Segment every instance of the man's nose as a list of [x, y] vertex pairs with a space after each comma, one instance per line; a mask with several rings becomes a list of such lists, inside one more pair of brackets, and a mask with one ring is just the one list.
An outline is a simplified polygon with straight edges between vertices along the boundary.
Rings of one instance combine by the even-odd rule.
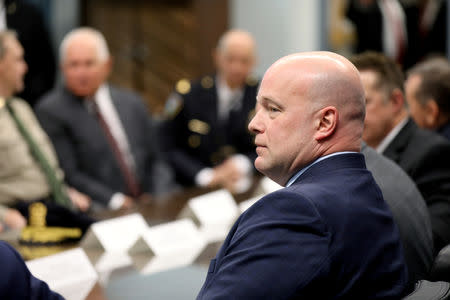
[[260, 118], [259, 111], [257, 111], [254, 116], [251, 120], [248, 126], [249, 131], [256, 134], [262, 132], [262, 124], [260, 120]]

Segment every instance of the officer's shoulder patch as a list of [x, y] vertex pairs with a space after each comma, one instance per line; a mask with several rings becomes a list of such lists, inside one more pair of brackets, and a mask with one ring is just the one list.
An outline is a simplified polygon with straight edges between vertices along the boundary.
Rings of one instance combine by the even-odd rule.
[[213, 87], [214, 83], [214, 81], [212, 77], [210, 76], [204, 76], [201, 80], [201, 85], [204, 89], [208, 89], [212, 87]]
[[176, 84], [175, 88], [178, 93], [182, 95], [184, 95], [190, 92], [191, 88], [191, 84], [189, 80], [185, 79], [180, 79]]

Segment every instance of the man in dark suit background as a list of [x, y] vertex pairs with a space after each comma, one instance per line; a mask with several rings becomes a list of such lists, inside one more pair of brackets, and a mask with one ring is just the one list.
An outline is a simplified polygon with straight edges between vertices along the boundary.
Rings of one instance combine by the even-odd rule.
[[90, 196], [97, 203], [112, 209], [127, 208], [138, 198], [145, 198], [154, 193], [163, 192], [168, 186], [170, 179], [167, 169], [163, 168], [157, 154], [156, 147], [158, 143], [152, 131], [151, 121], [142, 99], [135, 94], [115, 87], [106, 82], [112, 65], [106, 41], [101, 33], [91, 28], [78, 28], [67, 34], [60, 46], [60, 60], [66, 86], [56, 88], [42, 99], [36, 108], [37, 115], [42, 125], [52, 140], [68, 182]]
[[426, 60], [416, 65], [408, 71], [405, 83], [405, 96], [408, 103], [409, 109], [411, 116], [419, 127], [435, 131], [450, 140], [450, 64], [447, 58], [443, 57], [435, 57]]
[[285, 188], [265, 196], [243, 213], [233, 226], [217, 255], [211, 262], [206, 281], [197, 299], [399, 299], [408, 292], [407, 273], [397, 227], [377, 185], [365, 165], [364, 157], [360, 152], [365, 110], [364, 105], [364, 92], [357, 69], [343, 57], [329, 52], [306, 52], [285, 57], [274, 63], [265, 73], [257, 98], [256, 114], [248, 126], [255, 134], [256, 153], [255, 168]]
[[430, 215], [433, 233], [435, 252], [450, 243], [450, 189], [450, 143], [436, 133], [420, 129], [409, 116], [407, 105], [403, 93], [403, 74], [399, 66], [391, 59], [379, 53], [373, 52], [366, 52], [351, 58], [353, 62], [360, 72], [366, 95], [366, 115], [363, 139], [367, 144], [395, 162], [406, 171], [415, 182], [427, 204]]
[[0, 243], [0, 262], [2, 266], [2, 272], [0, 278], [0, 299], [12, 299], [55, 300], [64, 300], [64, 298], [58, 294], [50, 290], [47, 284], [33, 276], [28, 269], [20, 255], [8, 244], [2, 241]]
[[177, 83], [176, 90], [167, 101], [166, 108], [167, 121], [164, 126], [163, 136], [166, 141], [166, 153], [169, 161], [176, 172], [177, 181], [185, 186], [194, 185], [209, 187], [223, 187], [228, 189], [232, 192], [243, 192], [249, 188], [254, 169], [251, 162], [255, 157], [253, 148], [252, 137], [247, 126], [254, 108], [257, 89], [257, 81], [249, 76], [255, 61], [255, 43], [251, 35], [247, 32], [236, 30], [232, 30], [225, 33], [220, 39], [214, 53], [214, 58], [217, 69], [217, 73], [213, 77], [205, 76], [200, 81], [192, 83], [184, 79]]
[[31, 104], [30, 105], [34, 106], [39, 98], [53, 87], [56, 73], [56, 63], [49, 33], [46, 27], [43, 16], [36, 6], [24, 0], [2, 0], [0, 3], [0, 25], [2, 17], [4, 18], [6, 27], [1, 29], [12, 29], [17, 32], [19, 40], [25, 51], [25, 60], [28, 66], [28, 71], [25, 77], [25, 89], [17, 95]]

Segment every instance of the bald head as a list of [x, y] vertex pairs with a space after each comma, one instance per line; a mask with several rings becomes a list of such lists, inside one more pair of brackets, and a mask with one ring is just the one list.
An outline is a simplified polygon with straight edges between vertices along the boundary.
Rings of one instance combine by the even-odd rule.
[[91, 28], [83, 27], [74, 30], [67, 34], [63, 40], [60, 47], [60, 60], [66, 86], [72, 93], [79, 97], [83, 97], [92, 98], [100, 86], [106, 81], [111, 69], [111, 60], [106, 42], [102, 34], [96, 30]]
[[364, 92], [357, 69], [345, 57], [329, 52], [307, 52], [287, 56], [280, 59], [271, 66], [264, 75], [257, 98], [257, 113], [248, 126], [256, 135], [255, 140], [258, 156], [255, 162], [256, 168], [280, 184], [285, 184], [288, 179], [299, 170], [318, 158], [333, 153], [343, 151], [359, 151], [363, 128], [365, 107]]
[[105, 39], [101, 32], [92, 28], [86, 27], [81, 27], [71, 31], [65, 36], [60, 45], [60, 61], [63, 63], [65, 59], [68, 48], [75, 44], [77, 45], [81, 43], [86, 44], [92, 45], [95, 49], [97, 57], [100, 61], [106, 61], [110, 56], [108, 47]]
[[[280, 59], [271, 66], [267, 71], [264, 77], [279, 76], [286, 79], [286, 89], [290, 89], [301, 98], [309, 102], [310, 109], [320, 109], [326, 106], [333, 106], [338, 109], [340, 117], [339, 124], [339, 128], [346, 127], [350, 121], [356, 132], [362, 130], [365, 113], [365, 94], [358, 71], [354, 65], [348, 60], [342, 56], [331, 52], [319, 51], [317, 52], [307, 52], [289, 55]], [[361, 129], [357, 128], [361, 125]]]
[[240, 30], [230, 30], [223, 34], [219, 40], [216, 50], [215, 48], [214, 58], [218, 74], [230, 88], [238, 88], [243, 86], [253, 67], [255, 62], [255, 43], [253, 38], [248, 32]]

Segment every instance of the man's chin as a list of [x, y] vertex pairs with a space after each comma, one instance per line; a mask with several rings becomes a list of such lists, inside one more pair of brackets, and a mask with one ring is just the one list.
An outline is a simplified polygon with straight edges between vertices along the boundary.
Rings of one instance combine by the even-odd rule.
[[264, 162], [262, 157], [258, 156], [255, 160], [254, 165], [257, 170], [263, 174], [265, 174], [265, 170], [268, 169], [264, 166]]

